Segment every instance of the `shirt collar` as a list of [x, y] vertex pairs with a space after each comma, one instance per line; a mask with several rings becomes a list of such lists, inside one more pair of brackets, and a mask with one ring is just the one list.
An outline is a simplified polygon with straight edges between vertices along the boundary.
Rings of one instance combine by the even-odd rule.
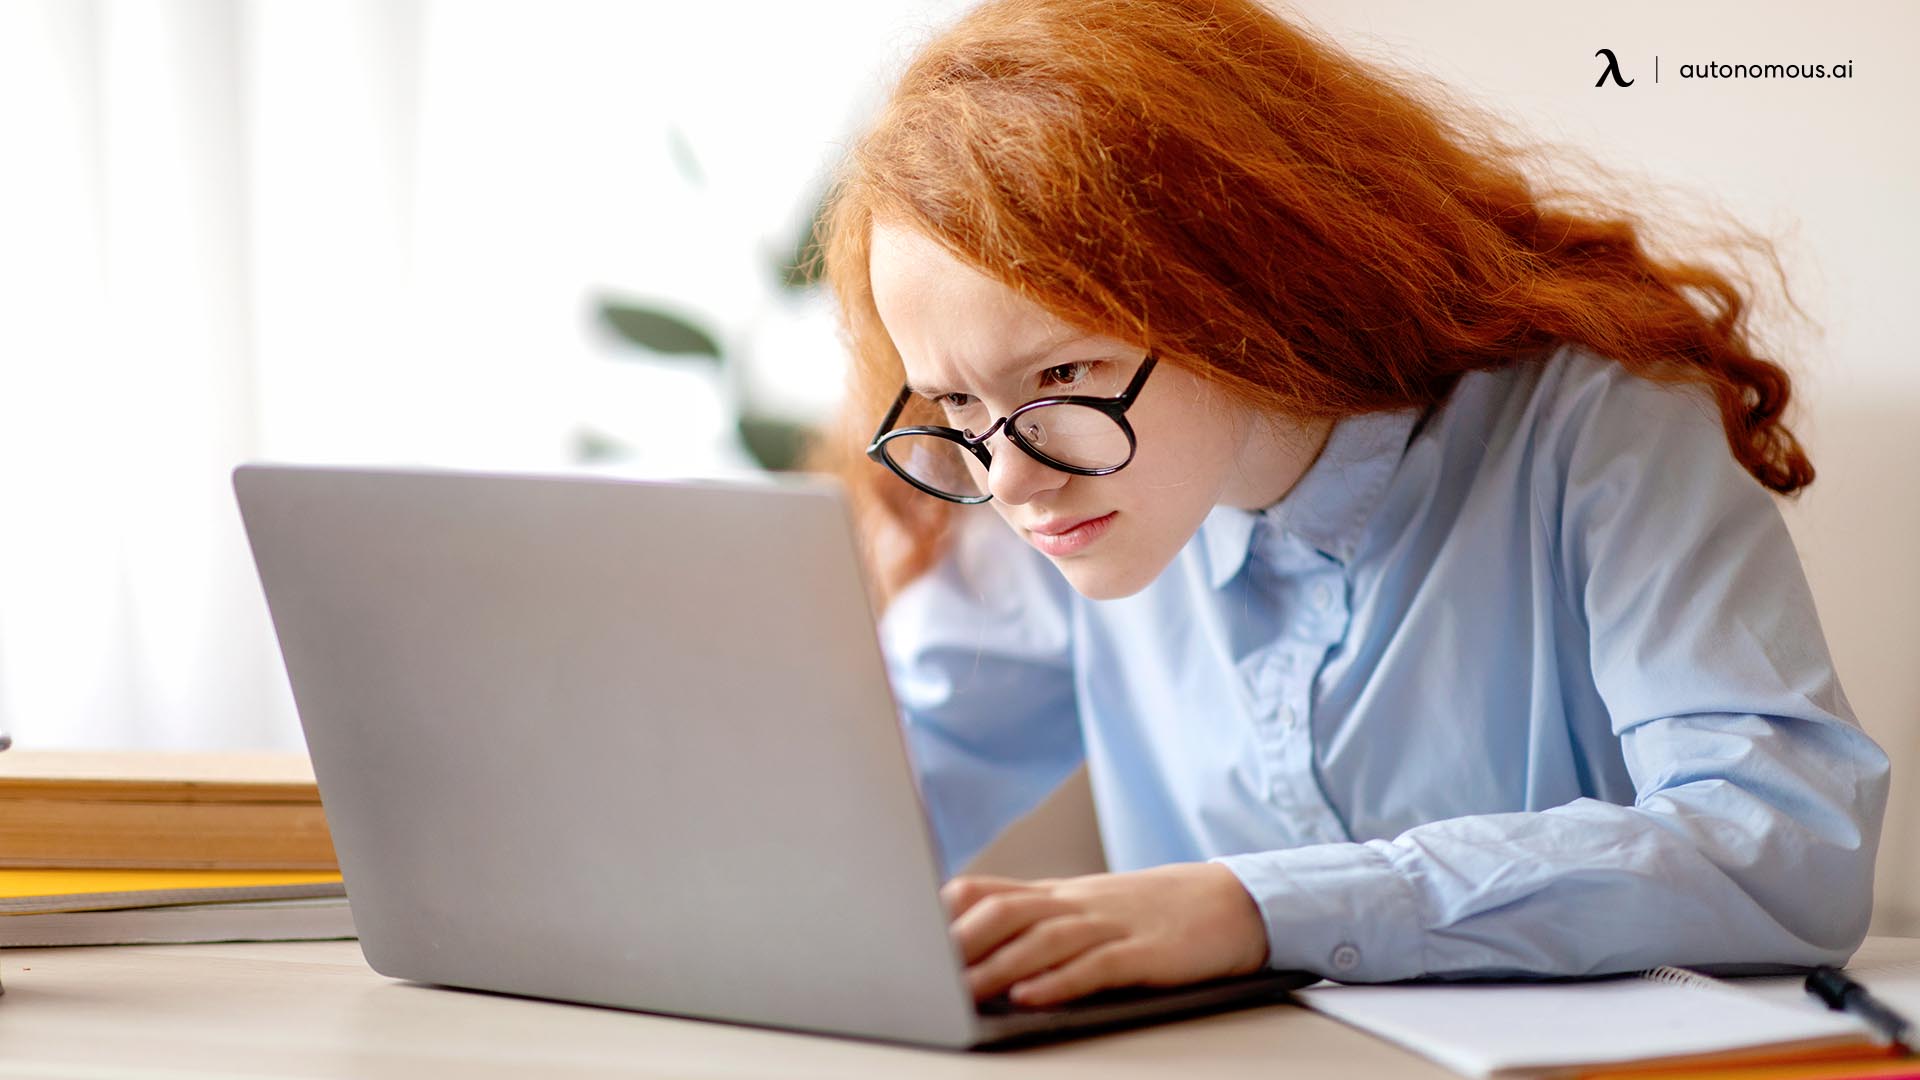
[[1211, 586], [1221, 588], [1239, 572], [1249, 556], [1257, 523], [1264, 517], [1274, 529], [1289, 532], [1343, 563], [1350, 562], [1368, 521], [1397, 469], [1421, 410], [1410, 408], [1344, 417], [1335, 424], [1323, 449], [1309, 469], [1279, 502], [1258, 512], [1220, 505], [1203, 522], [1200, 531]]

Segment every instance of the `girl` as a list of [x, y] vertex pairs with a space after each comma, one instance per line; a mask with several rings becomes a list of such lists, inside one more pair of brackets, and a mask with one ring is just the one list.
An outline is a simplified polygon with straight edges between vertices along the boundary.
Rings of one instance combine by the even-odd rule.
[[1003, 0], [975, 10], [921, 51], [842, 171], [824, 234], [826, 266], [856, 358], [845, 423], [830, 451], [862, 515], [909, 745], [949, 874], [1085, 760], [1112, 873], [1033, 881], [955, 876], [943, 890], [975, 995], [1045, 1005], [1116, 985], [1175, 985], [1274, 966], [1354, 981], [1843, 962], [1864, 936], [1889, 763], [1857, 724], [1835, 676], [1797, 557], [1770, 494], [1800, 491], [1814, 471], [1783, 419], [1790, 379], [1754, 350], [1743, 291], [1721, 270], [1649, 256], [1635, 220], [1536, 191], [1513, 149], [1247, 0]]

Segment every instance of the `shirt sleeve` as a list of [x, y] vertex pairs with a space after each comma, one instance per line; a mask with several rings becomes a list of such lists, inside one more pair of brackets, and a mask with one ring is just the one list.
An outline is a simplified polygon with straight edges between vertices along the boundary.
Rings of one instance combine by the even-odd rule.
[[1238, 874], [1266, 918], [1272, 967], [1310, 969], [1344, 981], [1371, 982], [1425, 976], [1584, 975], [1680, 964], [1728, 972], [1845, 961], [1865, 935], [1890, 763], [1854, 720], [1829, 658], [1803, 571], [1774, 499], [1732, 458], [1714, 408], [1701, 393], [1649, 384], [1615, 369], [1582, 385], [1563, 415], [1538, 428], [1535, 506], [1556, 553], [1557, 586], [1586, 626], [1591, 670], [1637, 793], [1633, 806], [1585, 798], [1547, 810], [1470, 816], [1423, 824], [1393, 838], [1214, 858]]
[[908, 752], [947, 876], [953, 875], [1017, 818], [1033, 808], [1081, 764], [1083, 751], [1072, 669], [1070, 585], [1045, 558], [1022, 542], [989, 508], [959, 511], [954, 545], [933, 568], [898, 592], [880, 619], [880, 637], [901, 716]]

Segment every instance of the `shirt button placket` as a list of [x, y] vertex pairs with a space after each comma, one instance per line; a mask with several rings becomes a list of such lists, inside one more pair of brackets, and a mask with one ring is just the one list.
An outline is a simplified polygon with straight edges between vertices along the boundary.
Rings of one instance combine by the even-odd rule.
[[1254, 703], [1255, 714], [1260, 720], [1259, 741], [1269, 768], [1268, 801], [1277, 808], [1283, 809], [1293, 801], [1291, 790], [1294, 783], [1284, 747], [1286, 736], [1284, 719], [1285, 705], [1290, 689], [1285, 675], [1286, 659], [1285, 645], [1277, 643], [1270, 647], [1261, 662], [1258, 696]]
[[1301, 834], [1313, 843], [1347, 839], [1345, 832], [1313, 777], [1313, 747], [1309, 723], [1313, 688], [1320, 659], [1345, 636], [1347, 611], [1345, 577], [1340, 569], [1329, 565], [1314, 575], [1301, 591], [1301, 628], [1304, 639], [1291, 651], [1304, 662], [1294, 665], [1302, 669], [1288, 680], [1279, 717], [1286, 776], [1297, 777], [1298, 789], [1291, 792], [1289, 811], [1300, 823]]

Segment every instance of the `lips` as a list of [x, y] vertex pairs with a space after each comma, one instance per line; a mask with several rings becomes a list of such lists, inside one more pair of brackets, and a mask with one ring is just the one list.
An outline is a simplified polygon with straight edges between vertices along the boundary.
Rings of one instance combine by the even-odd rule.
[[1038, 535], [1053, 536], [1059, 535], [1106, 515], [1097, 515], [1076, 519], [1054, 519], [1050, 521], [1035, 524], [1028, 527], [1028, 531]]
[[1117, 512], [1111, 512], [1092, 518], [1050, 520], [1028, 527], [1029, 538], [1033, 546], [1048, 556], [1059, 557], [1074, 555], [1097, 541], [1110, 527]]

